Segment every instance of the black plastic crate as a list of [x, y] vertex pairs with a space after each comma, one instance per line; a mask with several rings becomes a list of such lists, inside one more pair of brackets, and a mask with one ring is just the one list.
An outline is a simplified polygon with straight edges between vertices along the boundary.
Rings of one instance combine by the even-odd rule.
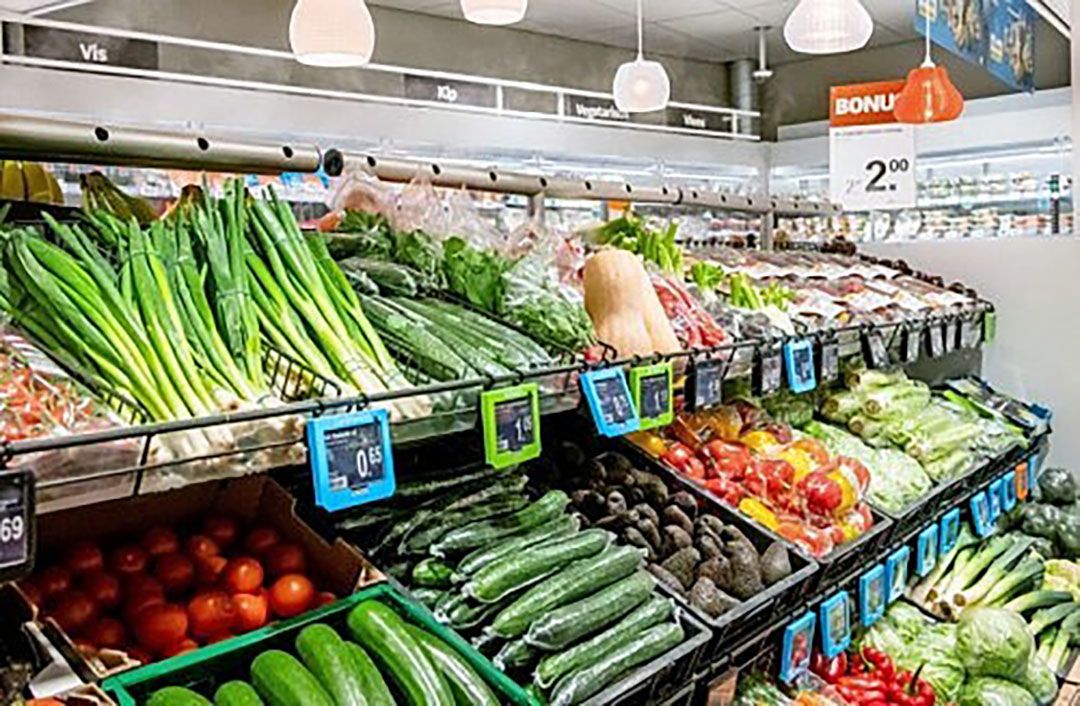
[[932, 522], [936, 522], [942, 512], [953, 505], [955, 498], [961, 494], [963, 487], [962, 478], [932, 487], [930, 492], [898, 513], [886, 511], [871, 502], [872, 508], [890, 520], [892, 524], [887, 537], [883, 541], [883, 546], [894, 546], [914, 532], [919, 531]]

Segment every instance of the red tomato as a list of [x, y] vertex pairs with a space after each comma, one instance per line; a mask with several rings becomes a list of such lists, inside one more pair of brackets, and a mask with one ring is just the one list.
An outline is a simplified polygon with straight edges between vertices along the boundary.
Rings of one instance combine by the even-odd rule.
[[239, 557], [229, 562], [222, 577], [225, 588], [231, 593], [252, 593], [261, 587], [264, 579], [264, 573], [262, 565], [256, 560], [248, 557]]
[[191, 633], [196, 636], [203, 637], [220, 634], [229, 630], [236, 623], [237, 617], [236, 607], [229, 595], [223, 592], [218, 591], [199, 594], [188, 603], [187, 610], [190, 621]]
[[306, 559], [303, 549], [296, 543], [280, 543], [270, 548], [266, 553], [265, 559], [267, 572], [276, 577], [288, 574], [303, 574], [306, 569]]
[[197, 650], [199, 646], [197, 642], [190, 638], [185, 638], [179, 642], [165, 649], [161, 650], [160, 654], [164, 658], [172, 657]]
[[209, 557], [195, 560], [197, 580], [200, 585], [208, 586], [217, 583], [229, 561], [220, 556], [211, 556]]
[[96, 621], [99, 610], [97, 605], [87, 594], [77, 591], [69, 591], [59, 597], [55, 607], [50, 614], [60, 627], [70, 635], [79, 635]]
[[84, 592], [100, 606], [107, 609], [116, 607], [121, 601], [121, 585], [118, 578], [101, 570], [86, 574], [80, 579], [80, 586]]
[[18, 583], [18, 586], [26, 598], [32, 605], [40, 607], [44, 602], [43, 594], [36, 584], [28, 580], [25, 580]]
[[187, 615], [184, 609], [178, 605], [161, 603], [147, 607], [139, 613], [135, 622], [135, 634], [140, 644], [151, 652], [162, 653], [181, 642], [186, 636], [189, 623]]
[[176, 533], [169, 529], [160, 527], [156, 527], [147, 531], [140, 542], [140, 546], [151, 556], [157, 556], [171, 553], [178, 552], [180, 548], [179, 540]]
[[119, 575], [130, 575], [145, 571], [148, 563], [148, 554], [142, 549], [137, 546], [124, 546], [116, 549], [110, 554], [109, 565], [112, 572]]
[[208, 536], [202, 535], [194, 535], [187, 540], [186, 547], [187, 552], [193, 559], [206, 559], [220, 554], [220, 549], [216, 542]]
[[162, 554], [155, 560], [154, 569], [154, 578], [160, 582], [167, 594], [172, 595], [185, 591], [193, 585], [195, 579], [196, 567], [192, 559], [183, 554], [178, 553]]
[[165, 605], [165, 600], [163, 594], [149, 592], [140, 594], [129, 599], [125, 604], [123, 615], [125, 622], [129, 625], [136, 623], [142, 613], [151, 607]]
[[305, 576], [298, 574], [290, 574], [280, 578], [274, 583], [269, 592], [269, 602], [272, 612], [279, 617], [287, 618], [301, 614], [311, 607], [315, 598], [315, 589], [311, 581]]
[[64, 565], [73, 575], [77, 575], [102, 570], [104, 566], [104, 557], [100, 548], [94, 543], [87, 541], [80, 541], [73, 545], [65, 554]]
[[337, 596], [333, 592], [323, 591], [316, 594], [313, 608], [317, 608], [332, 603], [337, 600]]
[[55, 566], [44, 569], [36, 578], [35, 582], [45, 602], [50, 601], [60, 594], [70, 589], [71, 585], [71, 575], [64, 567]]
[[130, 599], [140, 595], [148, 593], [158, 595], [164, 595], [164, 588], [157, 580], [145, 573], [139, 573], [128, 576], [122, 577], [123, 594], [126, 599]]
[[279, 536], [276, 530], [266, 527], [260, 527], [252, 530], [247, 536], [245, 543], [245, 549], [251, 554], [257, 557], [261, 557], [269, 548], [277, 544], [280, 540]]
[[122, 647], [126, 640], [126, 632], [122, 623], [116, 619], [105, 617], [100, 619], [90, 627], [86, 634], [88, 640], [100, 648], [109, 648], [116, 649]]
[[269, 606], [267, 593], [264, 589], [257, 594], [239, 593], [232, 596], [232, 600], [236, 609], [237, 616], [235, 628], [239, 634], [263, 627], [268, 622]]
[[215, 541], [220, 548], [229, 548], [236, 540], [239, 532], [237, 523], [233, 518], [225, 516], [218, 516], [216, 517], [208, 517], [205, 521], [203, 527], [203, 534]]

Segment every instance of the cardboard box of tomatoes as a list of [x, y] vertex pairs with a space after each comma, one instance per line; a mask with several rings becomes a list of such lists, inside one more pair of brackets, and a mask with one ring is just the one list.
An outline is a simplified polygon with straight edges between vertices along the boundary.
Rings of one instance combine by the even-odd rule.
[[345, 541], [327, 542], [297, 515], [295, 497], [267, 476], [251, 476], [191, 486], [170, 492], [117, 500], [42, 516], [39, 523], [39, 560], [34, 574], [18, 584], [18, 596], [36, 608], [38, 620], [57, 629], [64, 644], [75, 657], [73, 667], [85, 681], [92, 682], [136, 666], [187, 652], [261, 627], [274, 620], [293, 617], [386, 578]]

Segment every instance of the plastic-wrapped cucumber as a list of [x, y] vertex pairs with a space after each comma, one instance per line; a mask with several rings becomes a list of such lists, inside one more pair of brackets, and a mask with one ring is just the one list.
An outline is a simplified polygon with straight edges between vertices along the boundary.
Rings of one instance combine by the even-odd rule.
[[588, 635], [611, 624], [648, 600], [652, 594], [655, 584], [654, 580], [648, 572], [640, 571], [601, 590], [586, 598], [547, 613], [531, 624], [525, 638], [531, 644], [544, 650], [559, 650]]
[[431, 548], [431, 553], [437, 556], [444, 556], [454, 553], [464, 553], [506, 538], [527, 533], [530, 530], [564, 514], [569, 503], [569, 498], [561, 489], [548, 492], [540, 499], [510, 515], [472, 523], [451, 531], [441, 538], [437, 544]]
[[523, 639], [517, 639], [506, 643], [494, 657], [493, 662], [499, 670], [525, 669], [535, 662], [541, 653], [538, 649], [530, 645]]
[[464, 581], [470, 576], [489, 564], [505, 557], [514, 555], [533, 545], [577, 532], [580, 527], [580, 519], [574, 515], [563, 515], [538, 527], [525, 535], [494, 544], [488, 547], [482, 547], [464, 557], [455, 570], [455, 581]]

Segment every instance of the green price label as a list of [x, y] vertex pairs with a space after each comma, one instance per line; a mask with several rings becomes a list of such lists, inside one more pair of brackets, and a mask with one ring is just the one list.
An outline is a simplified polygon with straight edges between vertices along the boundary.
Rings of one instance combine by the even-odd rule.
[[985, 313], [983, 323], [983, 339], [986, 344], [992, 343], [995, 340], [997, 331], [997, 314], [993, 311], [989, 311]]
[[517, 386], [481, 393], [481, 413], [486, 462], [495, 468], [503, 468], [537, 458], [541, 453], [539, 391], [536, 383], [528, 383]]
[[668, 425], [674, 420], [673, 370], [670, 362], [633, 368], [630, 372], [630, 385], [639, 415], [641, 430]]

